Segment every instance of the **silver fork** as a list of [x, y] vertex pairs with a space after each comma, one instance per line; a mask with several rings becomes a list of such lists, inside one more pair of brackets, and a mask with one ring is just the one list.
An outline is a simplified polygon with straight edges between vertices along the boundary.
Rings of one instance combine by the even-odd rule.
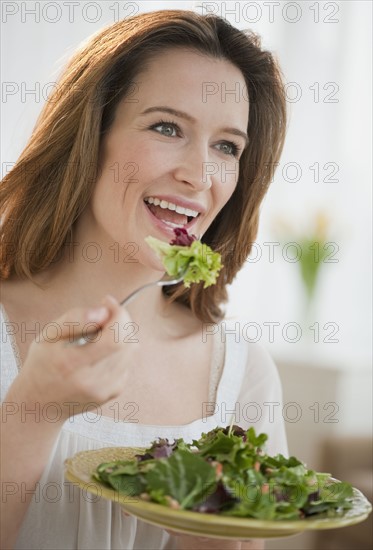
[[148, 283], [140, 287], [127, 296], [124, 300], [120, 302], [120, 306], [126, 305], [132, 301], [136, 297], [138, 293], [147, 288], [153, 286], [157, 286], [161, 287], [169, 285], [173, 285], [177, 284], [182, 281], [186, 272], [186, 268], [179, 277], [171, 276], [166, 273], [162, 276], [162, 278], [157, 281]]
[[[174, 285], [180, 283], [183, 279], [187, 269], [186, 269], [177, 277], [168, 275], [166, 272], [161, 279], [143, 285], [128, 295], [125, 299], [121, 301], [119, 305], [122, 306], [126, 305], [132, 301], [137, 295], [145, 289], [153, 286], [157, 286], [161, 287], [170, 285]], [[91, 342], [83, 337], [78, 337], [78, 338], [68, 341], [66, 345], [83, 346]], [[98, 331], [90, 333], [90, 336], [93, 337], [97, 335]]]

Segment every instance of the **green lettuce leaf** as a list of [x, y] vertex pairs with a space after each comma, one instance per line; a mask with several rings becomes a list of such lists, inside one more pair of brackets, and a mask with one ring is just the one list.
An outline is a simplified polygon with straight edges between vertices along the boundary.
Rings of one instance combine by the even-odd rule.
[[153, 468], [148, 473], [146, 478], [147, 482], [147, 490], [152, 496], [157, 495], [158, 500], [163, 500], [163, 497], [169, 496], [178, 501], [182, 508], [191, 508], [214, 490], [216, 486], [216, 477], [214, 468], [201, 457], [189, 451], [181, 450], [176, 450], [168, 459], [159, 459]]
[[207, 245], [198, 240], [193, 241], [190, 246], [171, 245], [152, 236], [148, 236], [145, 240], [148, 245], [155, 251], [161, 260], [167, 273], [171, 276], [179, 277], [185, 271], [183, 279], [185, 287], [190, 287], [190, 283], [197, 283], [204, 280], [204, 288], [216, 283], [219, 272], [222, 267], [220, 254], [214, 251]]

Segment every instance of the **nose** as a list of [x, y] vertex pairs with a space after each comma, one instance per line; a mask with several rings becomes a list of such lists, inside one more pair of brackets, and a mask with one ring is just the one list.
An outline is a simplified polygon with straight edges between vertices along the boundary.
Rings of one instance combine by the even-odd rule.
[[182, 149], [176, 165], [173, 172], [175, 179], [184, 183], [192, 187], [197, 191], [201, 191], [209, 189], [212, 184], [212, 176], [215, 172], [213, 164], [209, 159], [208, 154], [208, 145], [201, 143], [188, 143]]

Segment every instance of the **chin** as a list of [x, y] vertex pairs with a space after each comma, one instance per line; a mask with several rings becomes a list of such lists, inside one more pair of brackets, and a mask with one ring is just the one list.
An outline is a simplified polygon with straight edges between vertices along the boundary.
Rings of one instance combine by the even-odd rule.
[[150, 270], [159, 272], [160, 276], [165, 272], [165, 268], [162, 262], [149, 247], [149, 253], [144, 251], [140, 251], [138, 258], [138, 262], [146, 268]]

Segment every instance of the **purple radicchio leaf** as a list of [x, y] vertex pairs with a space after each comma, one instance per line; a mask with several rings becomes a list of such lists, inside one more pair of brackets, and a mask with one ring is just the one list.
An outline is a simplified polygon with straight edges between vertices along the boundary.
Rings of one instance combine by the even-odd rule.
[[151, 446], [145, 454], [139, 454], [135, 456], [139, 462], [152, 459], [166, 458], [172, 455], [172, 454], [177, 448], [177, 442], [169, 443], [169, 440], [166, 438], [158, 438], [158, 440], [153, 442]]
[[233, 496], [220, 480], [219, 481], [215, 491], [211, 494], [202, 502], [196, 505], [192, 510], [204, 513], [216, 513], [231, 506], [240, 500]]
[[174, 228], [173, 232], [174, 230], [175, 238], [169, 243], [172, 245], [187, 246], [191, 246], [192, 242], [196, 240], [196, 236], [194, 235], [189, 235], [186, 229], [184, 228]]
[[[233, 425], [231, 430], [231, 434], [238, 436], [242, 438], [245, 443], [246, 439], [247, 441], [246, 432], [244, 429], [237, 425]], [[228, 425], [227, 427], [223, 429], [223, 433], [226, 435], [228, 435], [230, 428]]]

